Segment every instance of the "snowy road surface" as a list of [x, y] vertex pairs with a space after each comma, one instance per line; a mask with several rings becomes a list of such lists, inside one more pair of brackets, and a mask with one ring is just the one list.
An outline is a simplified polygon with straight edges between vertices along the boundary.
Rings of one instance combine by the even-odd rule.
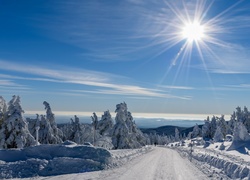
[[198, 180], [209, 179], [205, 175], [190, 163], [187, 159], [183, 159], [176, 151], [166, 148], [159, 147], [155, 147], [152, 151], [136, 158], [122, 166], [118, 168], [111, 169], [102, 171], [88, 172], [89, 173], [73, 174], [64, 175], [49, 177], [41, 177], [37, 179], [49, 179], [70, 180], [68, 179], [75, 180], [83, 180], [81, 179], [88, 180], [169, 180]]

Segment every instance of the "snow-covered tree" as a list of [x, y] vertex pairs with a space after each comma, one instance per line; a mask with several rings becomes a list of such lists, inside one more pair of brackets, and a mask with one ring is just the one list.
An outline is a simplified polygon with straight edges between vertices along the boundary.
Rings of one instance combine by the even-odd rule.
[[[40, 118], [38, 114], [36, 114], [36, 119], [26, 118], [26, 120], [28, 123], [28, 127], [29, 131], [34, 138], [36, 138], [36, 130], [38, 126], [40, 130]], [[38, 136], [38, 140], [39, 142], [39, 138]]]
[[72, 130], [70, 135], [70, 139], [69, 140], [76, 142], [78, 144], [82, 144], [84, 143], [83, 136], [83, 132], [81, 127], [79, 118], [75, 115], [73, 120], [71, 117], [71, 128], [72, 126], [71, 130]]
[[151, 145], [151, 140], [149, 135], [148, 134], [144, 134], [145, 140], [146, 145]]
[[243, 113], [244, 121], [243, 123], [248, 131], [249, 133], [250, 131], [250, 113], [247, 108], [248, 107], [244, 107]]
[[235, 125], [233, 135], [233, 141], [249, 141], [250, 139], [250, 135], [249, 135], [247, 130], [245, 126], [242, 122], [237, 122]]
[[238, 122], [240, 122], [244, 124], [249, 133], [250, 133], [250, 113], [247, 108], [248, 107], [244, 107], [243, 111], [239, 106], [238, 106], [231, 116], [231, 118], [228, 124], [229, 128], [229, 130], [233, 131], [235, 123]]
[[224, 118], [224, 115], [223, 115], [219, 118], [218, 119], [217, 124], [217, 128], [219, 126], [223, 135], [223, 138], [225, 138], [225, 136], [229, 133], [230, 133], [229, 127], [227, 123]]
[[2, 96], [0, 96], [0, 127], [1, 129], [1, 124], [2, 124], [5, 118], [6, 113], [7, 109], [7, 105], [6, 102]]
[[196, 124], [193, 129], [192, 134], [192, 138], [195, 138], [201, 136], [201, 130], [198, 125], [199, 124]]
[[63, 134], [61, 130], [57, 128], [57, 125], [55, 121], [55, 115], [54, 115], [48, 102], [44, 101], [43, 103], [45, 107], [46, 113], [46, 119], [50, 125], [50, 127], [48, 125], [48, 128], [52, 128], [52, 136], [54, 136], [54, 140], [49, 142], [52, 142], [49, 144], [57, 144], [62, 142], [62, 140]]
[[217, 126], [217, 128], [215, 132], [214, 139], [213, 137], [214, 141], [215, 142], [222, 142], [224, 138], [224, 136], [221, 130], [221, 127], [219, 126]]
[[187, 139], [191, 140], [189, 139], [192, 139], [192, 132], [189, 132], [187, 138]]
[[97, 130], [98, 122], [98, 118], [95, 112], [94, 112], [92, 117], [91, 115], [92, 121], [92, 125], [94, 133], [93, 138], [93, 143], [95, 146], [96, 136], [97, 131], [96, 133]]
[[127, 111], [127, 105], [125, 102], [116, 105], [116, 117], [115, 119], [116, 123], [113, 128], [112, 133], [112, 140], [114, 147], [114, 148], [118, 149], [133, 148], [138, 148], [145, 144], [145, 139], [141, 131], [136, 127], [135, 122], [133, 122], [133, 119], [131, 113]]
[[237, 106], [239, 107], [236, 107], [236, 113], [235, 111], [236, 117], [237, 122], [241, 122], [240, 121], [242, 122], [243, 118], [242, 119], [242, 114], [241, 107]]
[[54, 135], [54, 133], [49, 121], [46, 119], [45, 115], [41, 115], [40, 117], [40, 121], [39, 138], [39, 143], [44, 144], [56, 144], [58, 143], [57, 139]]
[[61, 130], [57, 128], [57, 125], [55, 121], [55, 117], [53, 113], [52, 112], [50, 105], [45, 100], [43, 103], [45, 106], [46, 112], [46, 116], [44, 115], [40, 115], [40, 117], [37, 113], [37, 117], [36, 119], [32, 119], [28, 118], [27, 119], [29, 123], [29, 130], [32, 134], [34, 137], [36, 133], [37, 128], [38, 130], [38, 140], [40, 144], [57, 144], [62, 142], [63, 134]]
[[175, 141], [180, 141], [180, 136], [179, 131], [176, 127], [175, 129]]
[[228, 122], [228, 126], [229, 130], [228, 128], [228, 134], [231, 134], [232, 136], [234, 128], [236, 121], [237, 123], [236, 119], [236, 115], [235, 110], [231, 116], [230, 120]]
[[210, 137], [213, 138], [217, 127], [217, 118], [214, 116], [213, 116], [210, 123]]
[[210, 138], [211, 139], [212, 138], [210, 134], [210, 122], [209, 115], [205, 121], [204, 119], [204, 125], [202, 127], [202, 137], [205, 139]]
[[8, 107], [6, 114], [6, 118], [3, 122], [0, 131], [0, 148], [23, 148], [29, 146], [36, 145], [36, 142], [33, 136], [29, 132], [27, 123], [23, 116], [24, 111], [23, 110], [20, 103], [20, 97], [18, 96], [13, 96], [12, 100], [9, 102]]
[[113, 120], [109, 111], [105, 111], [101, 118], [101, 119], [98, 123], [97, 129], [98, 129], [100, 134], [103, 135], [110, 135], [111, 131], [112, 128], [114, 124], [113, 125]]
[[233, 141], [231, 145], [228, 149], [229, 150], [233, 150], [238, 148], [242, 146], [246, 143], [248, 143], [249, 145], [250, 139], [250, 135], [249, 135], [247, 130], [245, 126], [242, 122], [236, 122], [234, 127], [233, 136]]

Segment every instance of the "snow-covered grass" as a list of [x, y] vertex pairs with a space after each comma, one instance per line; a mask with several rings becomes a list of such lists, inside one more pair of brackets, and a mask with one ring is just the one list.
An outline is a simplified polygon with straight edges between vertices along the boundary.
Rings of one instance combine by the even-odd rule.
[[78, 145], [69, 141], [65, 141], [67, 142], [57, 145], [42, 145], [30, 147], [22, 149], [0, 150], [0, 179], [7, 178], [20, 178], [42, 176], [50, 176], [73, 173], [81, 173], [100, 170], [117, 167], [122, 165], [130, 160], [151, 150], [151, 147], [144, 147], [139, 149], [135, 149], [115, 150], [109, 151], [105, 149], [91, 146], [83, 145]]
[[[212, 142], [208, 142], [208, 147], [201, 139], [197, 139], [191, 142], [193, 145], [191, 149], [190, 145], [191, 141], [189, 140], [185, 141], [184, 146], [177, 146], [176, 143], [169, 147], [176, 148], [180, 154], [184, 157], [189, 158], [189, 160], [193, 162], [196, 166], [206, 174], [211, 177], [222, 177], [226, 179], [250, 179], [250, 157], [248, 153], [248, 149], [244, 143], [237, 149], [232, 150], [228, 150], [232, 143], [233, 142], [218, 142], [214, 143]], [[242, 151], [243, 148], [246, 151]]]

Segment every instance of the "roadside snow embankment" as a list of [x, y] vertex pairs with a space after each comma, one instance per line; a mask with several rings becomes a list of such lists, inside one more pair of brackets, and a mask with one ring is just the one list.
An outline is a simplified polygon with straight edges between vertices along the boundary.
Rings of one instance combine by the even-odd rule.
[[9, 178], [24, 178], [40, 176], [52, 176], [57, 175], [95, 171], [118, 167], [128, 162], [136, 157], [146, 153], [152, 149], [152, 147], [145, 147], [138, 149], [110, 150], [112, 151], [101, 148], [94, 147], [90, 145], [78, 145], [70, 141], [66, 141], [65, 143], [57, 145], [42, 145], [30, 147], [22, 149], [0, 150], [0, 179]]
[[235, 160], [235, 157], [230, 158], [226, 155], [221, 154], [217, 154], [213, 151], [211, 151], [203, 149], [197, 149], [193, 150], [192, 155], [190, 152], [187, 148], [183, 148], [179, 147], [178, 152], [183, 156], [187, 157], [201, 170], [206, 174], [209, 176], [213, 176], [226, 177], [233, 179], [249, 179], [250, 175], [250, 170], [249, 165], [240, 160], [238, 161]]
[[59, 145], [42, 145], [20, 149], [4, 150], [0, 150], [0, 178], [18, 178], [40, 176], [46, 176], [63, 174], [84, 172], [100, 170], [105, 169], [110, 162], [112, 157], [110, 152], [108, 150], [101, 148], [96, 148], [91, 146], [77, 145], [73, 143], [71, 144], [68, 143], [68, 145], [63, 144]]

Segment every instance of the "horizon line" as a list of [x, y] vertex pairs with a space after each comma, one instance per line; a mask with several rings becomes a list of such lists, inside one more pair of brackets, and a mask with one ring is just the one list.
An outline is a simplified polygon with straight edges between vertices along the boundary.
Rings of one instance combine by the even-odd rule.
[[[210, 117], [214, 116], [219, 117], [221, 117], [221, 114], [197, 114], [189, 113], [191, 114], [185, 113], [140, 113], [136, 112], [131, 115], [135, 118], [143, 118], [147, 119], [152, 118], [157, 118], [173, 120], [203, 120], [207, 119], [208, 115]], [[54, 111], [52, 112], [56, 115], [54, 116], [75, 116], [73, 115], [82, 116], [87, 116], [91, 117], [93, 114], [93, 112], [73, 111]], [[25, 111], [25, 114], [28, 115], [45, 114], [45, 112], [43, 111]], [[102, 116], [104, 112], [95, 112], [98, 117], [100, 117]], [[225, 120], [231, 116], [230, 114], [224, 114]], [[116, 113], [114, 112], [110, 112], [111, 116], [114, 117], [115, 117]]]

